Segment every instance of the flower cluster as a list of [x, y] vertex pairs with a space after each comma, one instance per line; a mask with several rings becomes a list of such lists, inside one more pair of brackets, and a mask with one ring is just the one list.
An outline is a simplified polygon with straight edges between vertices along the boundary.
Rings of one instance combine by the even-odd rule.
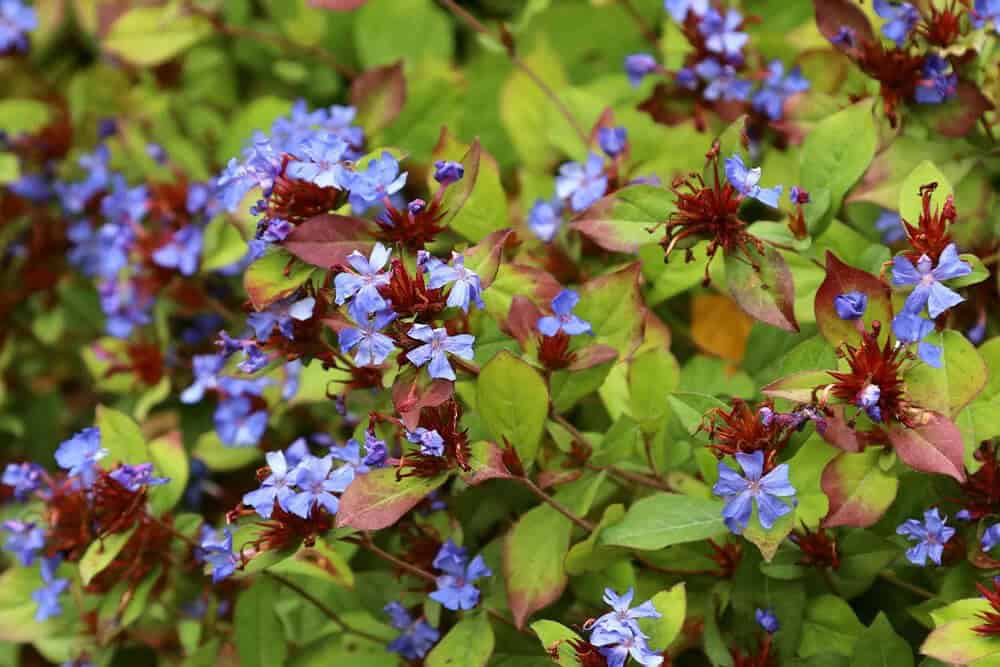
[[649, 638], [639, 627], [638, 618], [660, 618], [661, 614], [649, 600], [634, 608], [630, 608], [635, 591], [631, 588], [620, 596], [612, 589], [606, 587], [603, 598], [604, 602], [612, 607], [612, 611], [603, 615], [591, 624], [590, 644], [598, 649], [609, 667], [622, 667], [630, 657], [638, 664], [647, 667], [654, 667], [663, 664], [663, 656], [650, 649], [647, 643]]

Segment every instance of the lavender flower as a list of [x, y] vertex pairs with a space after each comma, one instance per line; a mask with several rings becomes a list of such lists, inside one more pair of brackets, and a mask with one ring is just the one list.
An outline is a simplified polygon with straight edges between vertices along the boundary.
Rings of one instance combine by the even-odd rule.
[[630, 608], [634, 595], [634, 589], [630, 588], [620, 597], [612, 588], [605, 588], [603, 597], [603, 601], [612, 607], [612, 611], [604, 614], [595, 621], [592, 627], [596, 629], [600, 628], [609, 632], [638, 633], [640, 629], [637, 622], [638, 618], [660, 618], [661, 614], [649, 600], [634, 608]]
[[440, 633], [424, 620], [414, 620], [407, 610], [398, 602], [392, 602], [385, 606], [384, 610], [390, 617], [393, 626], [402, 633], [388, 645], [388, 650], [398, 654], [406, 660], [417, 660], [424, 657], [430, 650], [440, 637]]
[[444, 441], [437, 430], [429, 430], [423, 427], [419, 427], [412, 432], [406, 434], [407, 440], [412, 443], [420, 445], [420, 452], [427, 456], [443, 456], [444, 452]]
[[[728, 64], [723, 65], [714, 59], [707, 59], [696, 64], [693, 69], [694, 73], [707, 84], [702, 96], [707, 100], [712, 101], [722, 100], [727, 101], [741, 101], [747, 99], [752, 89], [752, 82], [738, 78], [735, 68]], [[695, 81], [688, 75], [686, 79], [692, 89]], [[682, 78], [679, 72], [678, 77]]]
[[152, 463], [144, 463], [135, 465], [122, 464], [108, 475], [130, 492], [138, 492], [143, 486], [157, 486], [167, 484], [171, 480], [166, 477], [156, 477], [152, 475], [154, 467]]
[[290, 340], [294, 339], [294, 321], [308, 321], [312, 316], [316, 301], [314, 297], [307, 297], [299, 299], [293, 295], [272, 303], [265, 310], [251, 313], [247, 319], [247, 324], [254, 330], [254, 334], [258, 341], [264, 342], [269, 339], [276, 325], [281, 335]]
[[0, 52], [14, 51], [23, 52], [28, 49], [28, 34], [38, 28], [37, 14], [33, 8], [24, 4], [21, 0], [0, 0]]
[[778, 620], [772, 609], [768, 608], [764, 609], [758, 607], [755, 611], [755, 617], [760, 627], [769, 634], [774, 634], [781, 628]]
[[598, 130], [598, 141], [601, 148], [609, 157], [613, 158], [624, 152], [627, 146], [627, 130], [623, 127], [600, 127]]
[[355, 328], [346, 328], [338, 332], [338, 341], [341, 351], [346, 354], [354, 350], [354, 363], [359, 366], [374, 366], [381, 365], [395, 349], [392, 338], [380, 332], [396, 318], [396, 314], [389, 308], [379, 311], [372, 315], [365, 316], [364, 321]]
[[0, 525], [9, 535], [4, 545], [5, 549], [14, 555], [23, 566], [30, 566], [45, 544], [45, 531], [34, 523], [15, 520], [7, 520]]
[[41, 622], [62, 614], [61, 594], [69, 587], [69, 579], [57, 578], [55, 574], [61, 561], [60, 555], [52, 558], [43, 559], [41, 566], [41, 572], [44, 585], [32, 592], [32, 598], [38, 605], [35, 615], [35, 620]]
[[922, 341], [934, 330], [934, 323], [916, 314], [905, 311], [895, 316], [892, 322], [893, 333], [899, 341], [906, 344], [918, 343], [918, 355], [926, 364], [939, 369], [942, 365], [942, 347]]
[[5, 468], [0, 483], [13, 488], [14, 498], [20, 501], [24, 500], [42, 484], [44, 469], [37, 464], [29, 462], [20, 463], [9, 463]]
[[657, 69], [658, 65], [656, 59], [651, 55], [643, 53], [638, 53], [627, 56], [625, 60], [625, 70], [629, 81], [633, 87], [638, 87], [641, 83], [643, 78]]
[[435, 162], [435, 169], [434, 176], [435, 180], [443, 186], [447, 186], [456, 182], [463, 178], [465, 169], [461, 163], [453, 161], [439, 160]]
[[217, 536], [216, 532], [207, 526], [203, 526], [198, 554], [201, 560], [212, 567], [212, 582], [217, 583], [233, 574], [239, 561], [232, 549], [233, 545], [233, 535], [228, 526], [223, 529], [221, 539]]
[[922, 78], [918, 81], [914, 94], [915, 101], [920, 104], [940, 104], [953, 97], [957, 89], [957, 76], [951, 69], [950, 62], [935, 53], [931, 53], [926, 56], [922, 70]]
[[710, 6], [709, 0], [665, 0], [664, 7], [676, 23], [684, 23], [687, 16], [690, 13], [697, 17], [703, 16], [708, 10]]

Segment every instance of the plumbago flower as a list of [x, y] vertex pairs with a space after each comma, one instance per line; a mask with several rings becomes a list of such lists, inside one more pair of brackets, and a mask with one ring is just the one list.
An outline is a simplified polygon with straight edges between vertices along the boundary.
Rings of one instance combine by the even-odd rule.
[[466, 334], [450, 336], [445, 328], [432, 329], [429, 325], [417, 324], [410, 329], [407, 335], [411, 338], [425, 343], [407, 352], [406, 357], [411, 363], [418, 367], [427, 365], [430, 376], [434, 378], [454, 381], [456, 377], [447, 355], [451, 354], [467, 361], [472, 361], [474, 354], [472, 347], [476, 337]]
[[469, 562], [466, 549], [458, 546], [449, 539], [441, 548], [433, 562], [433, 567], [444, 573], [437, 577], [437, 589], [428, 596], [450, 610], [468, 610], [473, 608], [479, 603], [480, 591], [471, 584], [482, 578], [492, 576], [492, 572], [485, 564], [480, 554]]
[[[757, 451], [750, 454], [737, 453], [734, 457], [742, 469], [745, 476], [741, 476], [722, 461], [718, 465], [719, 479], [713, 487], [713, 493], [727, 500], [722, 515], [728, 528], [735, 534], [742, 534], [748, 525], [755, 505], [758, 511], [758, 518], [764, 530], [770, 530], [778, 519], [792, 511], [795, 503], [796, 489], [788, 482], [789, 464], [779, 464], [764, 475], [764, 452]], [[791, 498], [790, 505], [780, 498]]]
[[946, 525], [946, 519], [942, 518], [937, 507], [925, 511], [923, 522], [913, 519], [908, 519], [896, 529], [897, 534], [904, 536], [917, 543], [906, 551], [906, 557], [912, 564], [923, 567], [929, 560], [937, 565], [941, 565], [944, 547], [955, 534], [956, 530]]

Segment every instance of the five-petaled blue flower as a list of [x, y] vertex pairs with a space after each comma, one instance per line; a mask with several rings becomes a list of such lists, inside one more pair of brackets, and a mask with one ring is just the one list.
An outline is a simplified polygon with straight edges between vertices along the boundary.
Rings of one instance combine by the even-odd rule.
[[350, 190], [349, 202], [356, 213], [364, 213], [369, 207], [402, 190], [407, 180], [407, 172], [400, 173], [398, 160], [385, 150], [378, 159], [373, 159], [369, 162], [366, 170], [362, 172], [346, 172], [343, 178], [346, 182], [341, 187]]
[[282, 336], [289, 339], [294, 339], [293, 321], [305, 321], [311, 318], [316, 302], [315, 298], [311, 296], [299, 299], [294, 295], [277, 301], [268, 306], [265, 310], [251, 313], [247, 319], [247, 324], [254, 330], [254, 334], [258, 341], [265, 342], [270, 338], [276, 324]]
[[914, 93], [914, 100], [920, 104], [939, 104], [946, 101], [955, 95], [957, 88], [957, 76], [952, 70], [949, 61], [934, 53], [930, 53], [925, 58], [922, 70], [922, 76], [918, 81]]
[[655, 71], [658, 66], [656, 59], [651, 55], [644, 53], [638, 53], [627, 56], [625, 60], [625, 70], [630, 83], [634, 87], [638, 87], [645, 76]]
[[68, 470], [70, 476], [78, 476], [85, 487], [89, 487], [96, 477], [96, 462], [108, 455], [109, 451], [101, 447], [101, 434], [99, 429], [95, 427], [90, 427], [82, 430], [66, 441], [62, 442], [55, 453], [55, 458], [59, 466]]
[[45, 543], [45, 531], [34, 523], [15, 520], [6, 520], [0, 526], [10, 534], [3, 547], [16, 556], [22, 565], [27, 566], [31, 565]]
[[571, 312], [579, 302], [579, 295], [572, 289], [563, 289], [551, 302], [553, 315], [540, 317], [536, 325], [540, 333], [548, 337], [555, 336], [560, 330], [569, 335], [577, 335], [592, 332], [591, 324]]
[[[702, 94], [705, 99], [711, 101], [723, 100], [728, 101], [741, 101], [747, 99], [752, 89], [752, 82], [739, 78], [734, 67], [728, 64], [721, 64], [712, 57], [696, 64], [693, 69], [694, 74], [708, 84]], [[678, 74], [678, 82], [687, 87], [694, 88], [696, 84], [694, 77], [687, 74], [682, 74], [685, 70], [681, 70]]]
[[873, 7], [876, 13], [887, 22], [880, 28], [883, 35], [894, 42], [898, 48], [902, 48], [920, 19], [919, 13], [915, 6], [907, 2], [894, 4], [886, 0], [873, 0]]
[[955, 244], [951, 242], [941, 253], [936, 266], [928, 255], [921, 255], [915, 266], [905, 255], [899, 255], [894, 258], [892, 272], [892, 283], [897, 286], [913, 285], [914, 289], [907, 298], [904, 305], [904, 311], [914, 314], [920, 313], [926, 305], [932, 319], [937, 317], [952, 307], [964, 301], [963, 297], [942, 284], [941, 281], [965, 276], [972, 272], [972, 267], [959, 257]]
[[38, 605], [35, 615], [35, 620], [41, 622], [58, 615], [62, 614], [62, 605], [60, 601], [60, 596], [69, 586], [70, 580], [56, 577], [56, 572], [61, 562], [61, 556], [43, 559], [40, 567], [44, 586], [32, 592], [32, 598]]
[[946, 525], [946, 519], [941, 517], [937, 508], [933, 508], [925, 511], [923, 522], [913, 519], [908, 519], [897, 528], [896, 532], [917, 543], [906, 551], [906, 557], [913, 564], [919, 566], [925, 566], [928, 559], [934, 563], [940, 566], [944, 546], [955, 533], [955, 529]]
[[371, 315], [366, 315], [357, 327], [346, 328], [338, 332], [338, 341], [341, 351], [346, 354], [354, 350], [354, 363], [359, 366], [376, 366], [382, 364], [395, 349], [393, 341], [390, 337], [380, 332], [397, 317], [391, 309], [386, 308]]
[[725, 171], [728, 180], [736, 190], [745, 196], [753, 198], [772, 208], [776, 208], [783, 188], [779, 185], [772, 188], [761, 188], [759, 184], [762, 173], [760, 166], [748, 170], [740, 154], [735, 154], [725, 160]]
[[247, 493], [243, 497], [243, 503], [253, 507], [259, 516], [265, 519], [270, 519], [276, 501], [284, 509], [288, 512], [288, 501], [294, 492], [291, 486], [291, 476], [288, 463], [283, 452], [279, 451], [272, 451], [265, 454], [270, 473], [263, 481], [260, 488]]
[[437, 577], [437, 589], [428, 596], [452, 611], [473, 609], [479, 601], [480, 591], [472, 585], [478, 579], [491, 576], [492, 572], [485, 564], [481, 555], [477, 555], [470, 563], [465, 549], [456, 545], [449, 539], [441, 548], [433, 562], [434, 568], [444, 573]]
[[229, 396], [224, 400], [219, 402], [214, 413], [214, 424], [221, 441], [227, 445], [238, 447], [247, 447], [256, 446], [267, 427], [268, 415], [266, 411], [262, 409], [255, 410], [251, 399], [246, 396]]
[[630, 608], [634, 595], [634, 589], [630, 588], [620, 596], [611, 588], [604, 588], [603, 601], [612, 607], [612, 611], [606, 613], [597, 619], [592, 627], [614, 632], [630, 632], [634, 633], [641, 631], [636, 620], [640, 618], [660, 618], [661, 614], [649, 600], [634, 608]]
[[184, 276], [192, 276], [197, 270], [199, 259], [202, 251], [203, 235], [201, 226], [190, 224], [174, 233], [167, 243], [155, 250], [152, 255], [153, 262], [162, 267], [175, 269]]
[[167, 484], [170, 480], [168, 477], [156, 477], [152, 475], [154, 468], [152, 463], [143, 463], [134, 465], [122, 464], [108, 475], [127, 490], [131, 492], [137, 492], [144, 486], [157, 486]]
[[638, 630], [622, 631], [612, 630], [596, 625], [590, 636], [590, 643], [598, 648], [606, 660], [608, 667], [623, 667], [629, 657], [644, 667], [657, 667], [662, 664], [664, 659], [662, 655], [651, 650], [648, 645], [649, 636]]
[[212, 528], [203, 525], [198, 553], [201, 560], [212, 567], [212, 580], [214, 584], [232, 575], [239, 561], [232, 549], [233, 543], [233, 536], [229, 527], [223, 527], [221, 539]]
[[741, 534], [748, 524], [753, 510], [753, 500], [757, 503], [759, 521], [764, 530], [770, 530], [778, 519], [792, 511], [792, 506], [779, 499], [785, 497], [791, 498], [794, 505], [796, 491], [788, 479], [789, 467], [786, 463], [779, 465], [763, 476], [764, 454], [761, 450], [749, 454], [736, 452], [735, 457], [747, 477], [742, 477], [722, 461], [718, 463], [719, 478], [713, 488], [713, 494], [725, 498], [726, 504], [722, 513], [725, 523], [734, 534]]
[[191, 404], [200, 402], [206, 390], [211, 390], [216, 388], [218, 380], [218, 374], [222, 369], [224, 362], [223, 357], [217, 354], [209, 354], [205, 355], [195, 355], [192, 359], [192, 369], [195, 377], [194, 382], [181, 393], [180, 402], [187, 404]]
[[557, 199], [550, 201], [538, 198], [529, 213], [527, 224], [539, 239], [547, 243], [552, 241], [562, 224], [562, 203]]
[[708, 10], [710, 5], [708, 0], [664, 0], [664, 7], [676, 23], [684, 23], [689, 12], [697, 17], [703, 16]]
[[567, 162], [560, 166], [556, 181], [556, 195], [563, 200], [568, 200], [572, 211], [579, 212], [587, 209], [605, 194], [608, 184], [607, 176], [604, 172], [604, 159], [597, 153], [591, 152], [584, 164], [576, 162]]
[[428, 456], [434, 456], [441, 457], [444, 453], [444, 440], [436, 429], [429, 430], [423, 427], [419, 427], [413, 431], [406, 434], [407, 440], [415, 444], [419, 444], [421, 453]]
[[428, 371], [432, 378], [451, 380], [455, 380], [456, 376], [452, 367], [447, 358], [448, 352], [462, 359], [472, 360], [474, 356], [473, 347], [475, 337], [468, 334], [449, 336], [445, 328], [433, 328], [425, 324], [415, 324], [408, 333], [409, 337], [426, 343], [406, 353], [407, 359], [416, 366], [420, 367], [429, 363]]
[[782, 119], [785, 100], [792, 95], [806, 91], [810, 86], [809, 81], [802, 75], [799, 67], [793, 68], [786, 76], [783, 63], [779, 60], [774, 60], [769, 64], [768, 76], [763, 83], [762, 88], [753, 96], [752, 105], [754, 109], [767, 115], [773, 122]]
[[866, 310], [868, 303], [868, 298], [866, 294], [856, 291], [849, 292], [837, 295], [834, 299], [834, 308], [839, 318], [843, 320], [856, 320], [862, 317]]
[[294, 483], [300, 490], [288, 500], [288, 511], [303, 518], [308, 518], [314, 506], [319, 505], [330, 514], [336, 514], [339, 507], [339, 499], [332, 494], [345, 491], [354, 478], [354, 468], [348, 465], [342, 466], [331, 473], [333, 459], [329, 456], [321, 458], [309, 456], [297, 466]]
[[398, 654], [406, 660], [417, 660], [424, 657], [438, 640], [441, 636], [437, 630], [422, 619], [414, 620], [407, 610], [398, 602], [391, 602], [384, 607], [384, 612], [390, 616], [392, 626], [401, 631], [400, 635], [389, 643], [388, 650]]
[[33, 8], [24, 4], [21, 0], [0, 0], [0, 52], [5, 52], [9, 50], [22, 52], [28, 50], [28, 41], [27, 34], [35, 30], [38, 26], [37, 14]]
[[892, 324], [893, 332], [897, 339], [905, 344], [918, 343], [917, 351], [919, 356], [924, 362], [933, 367], [938, 368], [942, 367], [942, 347], [922, 341], [934, 330], [934, 322], [918, 315], [905, 310], [894, 317]]
[[709, 51], [729, 56], [739, 56], [749, 38], [747, 34], [738, 30], [743, 22], [743, 16], [736, 9], [729, 9], [724, 16], [714, 9], [710, 9], [702, 16], [699, 28], [700, 32], [706, 37], [706, 47]]
[[0, 483], [13, 489], [14, 498], [20, 501], [24, 500], [42, 484], [44, 470], [40, 465], [30, 462], [8, 463], [0, 479]]
[[288, 176], [312, 183], [320, 187], [333, 187], [345, 190], [345, 185], [347, 170], [342, 163], [345, 159], [348, 148], [347, 143], [337, 135], [330, 133], [325, 133], [312, 136], [303, 143], [298, 151], [300, 158], [289, 162], [287, 168]]
[[451, 266], [440, 262], [434, 265], [429, 271], [428, 287], [432, 289], [439, 289], [453, 282], [453, 284], [448, 296], [447, 306], [460, 308], [465, 312], [469, 311], [470, 302], [475, 303], [479, 309], [486, 308], [481, 296], [482, 289], [479, 276], [476, 272], [466, 268], [464, 264], [464, 255], [453, 252]]
[[378, 288], [389, 284], [390, 276], [382, 271], [389, 258], [391, 250], [376, 242], [368, 258], [356, 250], [348, 256], [348, 261], [355, 272], [343, 272], [337, 275], [334, 282], [336, 293], [336, 303], [341, 306], [348, 300], [353, 298], [358, 309], [367, 313], [371, 313], [382, 310], [387, 307], [387, 302], [379, 293]]

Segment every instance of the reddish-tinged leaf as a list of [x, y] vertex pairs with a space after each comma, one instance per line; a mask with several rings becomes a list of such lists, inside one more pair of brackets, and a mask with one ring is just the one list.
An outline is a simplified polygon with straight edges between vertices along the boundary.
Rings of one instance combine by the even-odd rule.
[[318, 8], [344, 12], [356, 10], [366, 4], [369, 0], [310, 0], [311, 6]]
[[[826, 252], [826, 277], [816, 293], [814, 304], [817, 325], [821, 334], [836, 347], [845, 341], [853, 343], [860, 339], [859, 327], [862, 323], [867, 330], [872, 321], [877, 320], [884, 324], [891, 320], [892, 312], [889, 288], [878, 278], [866, 272], [843, 263], [831, 251]], [[834, 300], [837, 296], [850, 292], [860, 292], [868, 296], [868, 304], [863, 318], [854, 321], [841, 319], [837, 314], [834, 305]]]
[[491, 479], [509, 479], [514, 477], [503, 459], [503, 450], [493, 442], [485, 441], [477, 441], [471, 445], [472, 454], [470, 464], [472, 469], [470, 474], [462, 478], [469, 485], [477, 485]]
[[353, 81], [350, 91], [350, 103], [357, 108], [357, 120], [368, 136], [390, 125], [400, 113], [406, 102], [407, 86], [401, 60], [393, 64], [376, 67], [363, 73]]
[[405, 427], [411, 431], [417, 429], [421, 409], [425, 407], [435, 407], [447, 401], [453, 395], [454, 383], [444, 380], [435, 380], [426, 386], [421, 387], [416, 379], [410, 381], [398, 380], [392, 389], [393, 403]]
[[608, 345], [594, 344], [582, 348], [573, 352], [575, 357], [573, 361], [567, 368], [571, 371], [583, 370], [615, 360], [618, 356], [618, 351]]
[[884, 472], [878, 464], [880, 453], [879, 448], [871, 448], [862, 453], [853, 454], [847, 453], [840, 454], [826, 465], [821, 478], [821, 486], [829, 501], [829, 511], [823, 522], [824, 527], [844, 526], [865, 527], [872, 525], [878, 521], [894, 500], [898, 489], [898, 480]]
[[972, 129], [983, 114], [994, 107], [992, 103], [982, 92], [976, 84], [961, 80], [957, 85], [955, 98], [947, 103], [936, 115], [937, 119], [935, 126], [940, 133], [947, 137], [963, 137]]
[[255, 309], [262, 310], [271, 304], [296, 292], [311, 276], [317, 267], [301, 262], [282, 248], [275, 248], [251, 264], [243, 275], [244, 288]]
[[516, 236], [512, 229], [503, 229], [491, 233], [479, 243], [471, 247], [464, 252], [465, 260], [465, 266], [469, 269], [475, 271], [479, 276], [482, 289], [487, 288], [494, 280], [498, 272], [504, 247], [516, 241]]
[[[861, 8], [851, 0], [813, 0], [817, 26], [820, 32], [829, 40], [835, 39], [842, 27], [847, 27], [854, 31], [857, 39], [862, 42], [872, 42], [876, 39], [870, 22]], [[845, 45], [835, 45], [839, 50], [846, 50]]]
[[283, 247], [291, 253], [306, 263], [328, 269], [347, 265], [347, 256], [357, 249], [367, 255], [372, 243], [371, 236], [372, 228], [369, 221], [359, 218], [330, 214], [323, 214], [312, 218], [295, 227], [283, 242]]
[[517, 295], [513, 297], [507, 317], [505, 328], [523, 347], [527, 347], [536, 336], [537, 331], [536, 327], [538, 320], [542, 315], [540, 308], [526, 296]]
[[359, 530], [377, 530], [391, 526], [435, 489], [442, 485], [448, 479], [448, 474], [441, 474], [431, 478], [409, 477], [397, 480], [395, 468], [380, 468], [356, 477], [341, 497], [336, 522], [337, 527], [347, 527]]
[[844, 417], [844, 407], [840, 405], [830, 407], [833, 414], [826, 416], [825, 427], [821, 434], [824, 440], [838, 448], [850, 453], [859, 452], [862, 448], [862, 443], [855, 429], [851, 428]]
[[729, 290], [739, 306], [749, 315], [760, 321], [785, 330], [798, 332], [799, 328], [794, 313], [794, 289], [791, 271], [779, 252], [767, 245], [763, 254], [753, 251], [753, 260], [757, 266], [753, 266], [742, 252], [727, 253], [725, 257], [726, 279]]
[[583, 475], [583, 470], [550, 470], [540, 472], [537, 477], [537, 483], [541, 488], [546, 489], [569, 483], [578, 479]]
[[826, 371], [817, 370], [799, 372], [779, 379], [765, 386], [762, 391], [765, 395], [776, 398], [781, 398], [802, 403], [812, 402], [814, 390], [818, 387], [830, 384], [833, 379]]
[[927, 412], [927, 422], [912, 429], [901, 424], [894, 425], [888, 432], [889, 441], [901, 460], [915, 470], [948, 475], [960, 482], [965, 481], [964, 462], [964, 450], [961, 432], [955, 424], [944, 416], [933, 412]]
[[506, 536], [503, 546], [503, 572], [507, 586], [508, 602], [518, 629], [524, 627], [526, 620], [536, 611], [545, 607], [559, 599], [568, 581], [564, 566], [564, 560], [569, 548], [573, 524], [567, 518], [549, 506], [543, 504], [532, 509], [522, 516]]
[[645, 185], [633, 185], [621, 189], [599, 200], [572, 222], [569, 226], [589, 238], [602, 248], [616, 252], [635, 253], [641, 245], [651, 242], [650, 228], [668, 218], [675, 209], [674, 196], [670, 191], [660, 187]]

